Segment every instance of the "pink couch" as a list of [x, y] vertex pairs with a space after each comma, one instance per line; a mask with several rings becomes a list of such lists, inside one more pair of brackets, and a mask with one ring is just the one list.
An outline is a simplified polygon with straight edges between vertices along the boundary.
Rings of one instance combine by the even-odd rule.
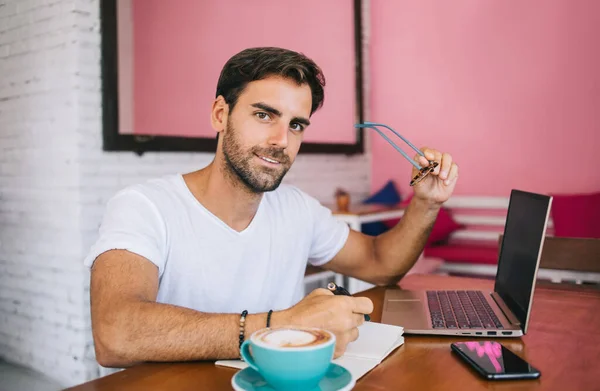
[[[438, 216], [430, 237], [424, 250], [424, 257], [442, 258], [445, 262], [454, 263], [480, 265], [493, 265], [497, 264], [499, 253], [498, 240], [491, 241], [471, 240], [449, 240], [450, 236], [455, 232], [465, 227], [454, 221], [450, 211], [443, 208]], [[565, 237], [594, 238], [600, 238], [600, 192], [583, 194], [553, 194], [553, 203], [551, 209], [551, 217], [554, 228], [554, 236]], [[387, 222], [394, 225], [398, 220]]]

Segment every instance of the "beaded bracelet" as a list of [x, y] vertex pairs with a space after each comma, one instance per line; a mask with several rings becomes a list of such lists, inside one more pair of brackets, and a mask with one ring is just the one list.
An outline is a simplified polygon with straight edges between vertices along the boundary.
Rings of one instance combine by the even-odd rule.
[[[242, 345], [244, 341], [246, 315], [248, 314], [248, 310], [244, 310], [241, 314], [240, 320], [239, 337], [239, 348], [241, 352], [241, 345]], [[241, 353], [240, 354], [240, 359], [241, 357]]]
[[268, 313], [267, 317], [267, 321], [266, 326], [268, 329], [270, 326], [270, 324], [271, 316], [273, 312], [273, 310], [270, 310]]

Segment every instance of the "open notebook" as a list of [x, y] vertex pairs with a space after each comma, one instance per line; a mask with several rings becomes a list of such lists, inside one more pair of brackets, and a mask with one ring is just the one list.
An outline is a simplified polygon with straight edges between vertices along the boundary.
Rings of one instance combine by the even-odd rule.
[[[363, 376], [377, 365], [395, 349], [404, 343], [403, 332], [402, 327], [372, 322], [365, 322], [359, 328], [359, 338], [355, 341], [349, 344], [344, 355], [332, 361], [346, 368], [352, 375], [356, 381]], [[247, 364], [240, 360], [220, 360], [215, 363], [216, 365], [232, 367], [242, 369], [246, 368]]]

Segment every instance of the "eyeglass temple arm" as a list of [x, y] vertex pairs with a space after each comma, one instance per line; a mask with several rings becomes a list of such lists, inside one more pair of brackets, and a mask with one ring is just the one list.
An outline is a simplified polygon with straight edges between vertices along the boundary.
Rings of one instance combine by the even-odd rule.
[[370, 128], [374, 130], [380, 134], [385, 140], [408, 160], [416, 169], [420, 170], [422, 167], [412, 159], [388, 137], [375, 126], [382, 126], [387, 128], [390, 130], [404, 141], [416, 151], [419, 155], [424, 156], [424, 153], [417, 148], [394, 130], [387, 125], [367, 122], [366, 122], [362, 124], [356, 124], [355, 126], [359, 128]]
[[364, 122], [366, 124], [372, 126], [382, 126], [388, 129], [394, 133], [394, 134], [400, 138], [406, 143], [414, 150], [420, 155], [424, 157], [425, 156], [423, 152], [421, 151], [414, 145], [408, 140], [401, 135], [392, 128], [384, 124], [380, 123]]

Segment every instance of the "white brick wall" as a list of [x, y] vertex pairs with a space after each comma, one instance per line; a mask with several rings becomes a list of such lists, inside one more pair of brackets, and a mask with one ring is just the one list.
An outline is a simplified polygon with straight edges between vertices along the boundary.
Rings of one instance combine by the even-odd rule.
[[[37, 369], [69, 386], [99, 376], [98, 368], [94, 361], [89, 315], [89, 273], [82, 266], [83, 256], [96, 237], [98, 226], [107, 200], [122, 187], [161, 175], [198, 169], [209, 163], [214, 155], [207, 153], [148, 153], [141, 157], [131, 153], [104, 153], [101, 149], [100, 41], [98, 0], [0, 0], [0, 357]], [[330, 203], [336, 184], [347, 188], [356, 200], [367, 195], [370, 183], [370, 157], [320, 156], [300, 156], [285, 181], [296, 185], [323, 201]]]
[[88, 379], [97, 371], [94, 361], [85, 358], [86, 346], [91, 334], [89, 330], [89, 305], [84, 295], [87, 277], [81, 265], [82, 241], [80, 226], [80, 205], [77, 120], [75, 114], [78, 92], [75, 88], [77, 46], [71, 37], [73, 28], [75, 3], [71, 1], [14, 1], [0, 1], [0, 356], [7, 360], [25, 365], [45, 373], [68, 385]]

